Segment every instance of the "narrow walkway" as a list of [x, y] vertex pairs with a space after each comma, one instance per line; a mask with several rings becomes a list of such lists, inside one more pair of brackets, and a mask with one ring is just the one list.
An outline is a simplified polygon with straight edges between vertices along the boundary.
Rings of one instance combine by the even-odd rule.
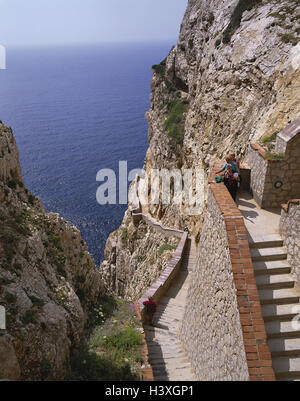
[[188, 360], [178, 337], [179, 326], [183, 318], [187, 295], [190, 275], [189, 274], [193, 269], [196, 262], [196, 245], [190, 240], [187, 245], [184, 256], [180, 272], [165, 296], [160, 300], [155, 317], [155, 327], [145, 326], [146, 337], [149, 350], [149, 360], [153, 369], [154, 377], [155, 381], [195, 381], [197, 380], [192, 371], [191, 363]]
[[248, 232], [252, 258], [267, 335], [268, 343], [272, 356], [273, 366], [277, 380], [300, 381], [300, 322], [294, 324], [293, 320], [300, 312], [300, 290], [291, 274], [291, 268], [287, 260], [287, 251], [279, 234], [280, 210], [276, 209], [262, 210], [248, 193], [240, 193], [238, 201], [238, 205], [244, 217]]

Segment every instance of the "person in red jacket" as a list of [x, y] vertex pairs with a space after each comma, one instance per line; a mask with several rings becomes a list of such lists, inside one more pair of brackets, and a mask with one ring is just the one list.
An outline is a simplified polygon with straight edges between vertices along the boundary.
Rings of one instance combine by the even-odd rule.
[[157, 307], [156, 303], [154, 302], [152, 297], [148, 297], [148, 301], [144, 301], [143, 304], [145, 306], [144, 323], [147, 324], [154, 326], [154, 315], [156, 311]]

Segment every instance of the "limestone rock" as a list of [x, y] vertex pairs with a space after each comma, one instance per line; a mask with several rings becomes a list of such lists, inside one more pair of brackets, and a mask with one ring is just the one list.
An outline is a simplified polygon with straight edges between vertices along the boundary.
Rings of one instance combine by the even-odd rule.
[[[248, 2], [241, 0], [189, 0], [187, 8], [181, 27], [178, 43], [160, 65], [154, 68], [151, 86], [151, 107], [146, 115], [149, 125], [148, 139], [149, 143], [144, 169], [149, 174], [151, 169], [204, 168], [207, 177], [216, 159], [223, 159], [230, 151], [235, 151], [242, 160], [250, 141], [255, 141], [265, 135], [279, 131], [299, 116], [300, 100], [300, 47], [299, 36], [300, 6], [297, 0], [268, 1], [252, 0]], [[192, 216], [185, 214], [177, 205], [163, 205], [161, 201], [159, 204], [145, 207], [144, 211], [167, 226], [181, 229], [188, 225], [191, 234], [199, 237], [203, 222], [203, 215]], [[132, 269], [125, 256], [131, 248], [139, 246], [137, 241], [133, 239], [128, 246], [112, 248], [112, 254], [107, 247], [105, 267], [109, 261], [110, 270], [113, 277], [122, 268], [125, 278]], [[177, 143], [165, 127], [174, 103], [188, 104], [187, 109], [177, 118], [178, 122]], [[127, 215], [122, 224], [123, 229], [130, 223]], [[207, 181], [202, 188], [207, 198]]]
[[41, 202], [26, 189], [22, 179], [17, 148], [11, 129], [1, 124], [0, 130], [0, 304], [5, 307], [7, 324], [6, 331], [0, 333], [0, 379], [43, 380], [61, 380], [69, 373], [71, 352], [79, 346], [85, 334], [85, 326], [89, 314], [106, 291], [99, 272], [77, 228], [71, 226], [57, 214], [45, 212]]

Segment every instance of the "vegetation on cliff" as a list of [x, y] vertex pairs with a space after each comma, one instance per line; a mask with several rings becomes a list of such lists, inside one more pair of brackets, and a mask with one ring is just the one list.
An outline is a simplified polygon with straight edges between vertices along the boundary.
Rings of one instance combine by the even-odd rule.
[[170, 138], [171, 143], [174, 142], [179, 145], [183, 143], [184, 137], [184, 132], [185, 114], [188, 109], [188, 101], [184, 99], [177, 98], [174, 100], [170, 101], [167, 107], [168, 111], [168, 115], [167, 119], [165, 123], [165, 129], [167, 133]]
[[101, 300], [101, 306], [95, 309], [96, 325], [91, 334], [89, 341], [83, 345], [79, 351], [75, 353], [71, 361], [72, 371], [71, 375], [66, 379], [70, 380], [93, 381], [135, 381], [140, 380], [141, 368], [144, 362], [142, 348], [142, 327], [137, 318], [134, 310], [130, 304], [114, 297], [107, 297]]
[[106, 293], [99, 273], [78, 230], [72, 227], [57, 214], [46, 213], [39, 199], [30, 193], [23, 183], [16, 144], [11, 129], [1, 124], [0, 129], [0, 299], [0, 304], [6, 308], [6, 330], [0, 331], [0, 350], [6, 349], [5, 353], [0, 353], [0, 379], [23, 380], [60, 380], [69, 372], [71, 351], [78, 348], [86, 333], [89, 313], [90, 309], [97, 305], [101, 296]]

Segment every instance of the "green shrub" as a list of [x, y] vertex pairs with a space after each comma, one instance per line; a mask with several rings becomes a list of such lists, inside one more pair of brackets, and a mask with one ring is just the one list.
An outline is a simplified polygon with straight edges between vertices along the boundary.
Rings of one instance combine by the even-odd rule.
[[165, 244], [161, 246], [159, 250], [159, 254], [160, 256], [163, 255], [164, 252], [166, 251], [170, 251], [176, 249], [176, 247], [172, 245], [168, 244]]
[[257, 5], [258, 5], [263, 2], [261, 1], [263, 0], [239, 0], [239, 1], [236, 7], [233, 12], [229, 25], [227, 27], [224, 32], [223, 39], [224, 43], [229, 43], [234, 33], [238, 28], [240, 25], [242, 18], [243, 13], [248, 10], [250, 10]]
[[167, 58], [165, 58], [160, 64], [154, 65], [153, 64], [152, 68], [160, 77], [165, 83], [169, 92], [170, 93], [176, 91], [176, 89], [175, 85], [166, 78], [166, 62]]
[[141, 334], [137, 331], [136, 330], [131, 328], [128, 328], [118, 333], [110, 335], [105, 338], [104, 341], [105, 346], [110, 346], [116, 348], [120, 350], [125, 350], [135, 346], [139, 346], [141, 344], [142, 338]]
[[45, 303], [42, 299], [36, 298], [38, 297], [28, 295], [29, 298], [34, 306], [41, 308], [42, 307], [46, 304]]
[[160, 75], [162, 79], [165, 79], [166, 67], [166, 59], [164, 59], [160, 64], [154, 65], [153, 64], [152, 68], [156, 73]]
[[126, 245], [128, 241], [128, 230], [127, 228], [123, 228], [121, 238], [123, 244]]
[[266, 156], [264, 157], [268, 160], [283, 160], [284, 158], [284, 154], [280, 154], [273, 152], [267, 152]]
[[86, 348], [84, 348], [72, 358], [71, 362], [72, 370], [72, 374], [66, 380], [83, 381], [135, 381], [139, 378], [131, 372], [130, 367], [128, 363], [124, 363], [120, 365], [116, 364], [113, 360], [107, 359], [103, 357], [98, 356], [96, 353], [92, 352]]
[[168, 116], [164, 127], [167, 132], [169, 137], [173, 141], [177, 144], [182, 144], [184, 139], [184, 121], [185, 123], [184, 115], [188, 109], [188, 101], [180, 99], [176, 99], [168, 103]]
[[281, 37], [282, 42], [286, 43], [290, 43], [294, 45], [295, 46], [297, 45], [300, 40], [300, 39], [295, 37], [293, 34], [286, 33], [284, 34], [280, 34], [280, 39]]
[[119, 304], [118, 300], [112, 296], [105, 296], [101, 298], [99, 302], [101, 304], [102, 310], [106, 318], [110, 317], [118, 306]]
[[268, 143], [273, 142], [275, 141], [278, 134], [278, 131], [274, 132], [273, 134], [269, 136], [264, 136], [261, 140], [262, 143], [264, 144]]

